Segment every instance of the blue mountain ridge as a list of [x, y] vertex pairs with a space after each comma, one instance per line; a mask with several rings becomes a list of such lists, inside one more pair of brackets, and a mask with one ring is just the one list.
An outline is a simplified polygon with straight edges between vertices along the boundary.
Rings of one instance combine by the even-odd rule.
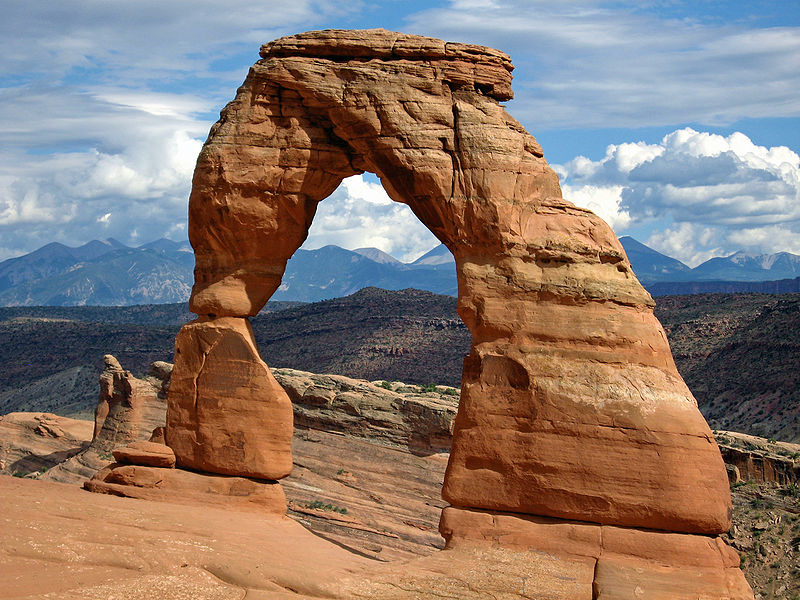
[[[125, 305], [184, 302], [188, 299], [193, 279], [194, 256], [188, 242], [177, 242], [164, 238], [133, 248], [109, 237], [106, 241], [94, 240], [76, 248], [53, 242], [25, 255], [0, 262], [0, 306], [33, 306]], [[414, 288], [455, 297], [457, 288], [454, 258], [444, 245], [439, 245], [412, 262], [404, 263], [376, 248], [347, 249], [330, 245], [314, 250], [299, 249], [288, 262], [282, 284], [271, 299], [311, 302], [345, 296], [369, 286], [392, 290]], [[783, 293], [800, 291], [800, 256], [784, 252], [768, 255], [750, 255], [740, 252], [726, 257], [714, 258], [692, 269], [680, 261], [660, 253], [627, 235], [619, 238], [640, 281], [654, 295], [714, 292], [752, 292]]]

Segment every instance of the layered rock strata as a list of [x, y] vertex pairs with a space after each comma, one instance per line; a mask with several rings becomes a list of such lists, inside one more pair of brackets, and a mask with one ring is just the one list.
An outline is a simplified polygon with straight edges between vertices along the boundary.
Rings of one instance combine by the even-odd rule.
[[416, 386], [406, 386], [400, 383], [396, 384], [397, 391], [368, 382], [338, 375], [322, 375], [286, 368], [273, 370], [274, 376], [287, 393], [292, 403], [295, 427], [342, 433], [395, 447], [407, 448], [415, 454], [426, 455], [449, 452], [458, 394], [455, 389], [441, 386], [435, 391], [423, 392]]
[[650, 600], [692, 600], [702, 598], [746, 599], [754, 596], [739, 566], [739, 555], [718, 538], [599, 525], [591, 523], [471, 510], [450, 507], [443, 510], [440, 531], [447, 542], [446, 550], [496, 545], [518, 550], [529, 550], [559, 558], [558, 572], [550, 574], [562, 583], [571, 582], [573, 587], [565, 597], [592, 600], [613, 600], [643, 598]]
[[[492, 49], [379, 30], [310, 32], [267, 43], [234, 100], [222, 112], [198, 158], [190, 201], [190, 240], [196, 252], [195, 284], [189, 307], [201, 317], [184, 328], [178, 338], [166, 437], [180, 464], [222, 473], [276, 477], [287, 445], [282, 394], [271, 385], [246, 328], [246, 317], [257, 313], [280, 284], [287, 260], [305, 239], [317, 206], [345, 177], [367, 171], [377, 174], [391, 198], [405, 204], [455, 255], [459, 287], [458, 310], [474, 339], [464, 364], [461, 399], [442, 496], [455, 507], [530, 514], [621, 527], [637, 527], [712, 536], [729, 529], [731, 507], [726, 472], [715, 440], [675, 367], [663, 329], [653, 315], [653, 301], [634, 276], [621, 244], [601, 218], [562, 199], [557, 176], [548, 166], [538, 143], [499, 103], [511, 98], [511, 62], [505, 54]], [[262, 436], [251, 435], [257, 405], [268, 416]], [[727, 588], [716, 587], [710, 597], [727, 597]]]

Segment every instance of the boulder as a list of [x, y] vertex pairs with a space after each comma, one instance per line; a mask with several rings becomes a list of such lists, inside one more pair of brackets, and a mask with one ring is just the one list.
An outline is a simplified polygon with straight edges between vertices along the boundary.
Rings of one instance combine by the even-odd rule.
[[117, 463], [167, 468], [174, 468], [176, 461], [175, 455], [171, 448], [163, 444], [147, 441], [138, 441], [123, 447], [114, 449], [112, 453]]
[[198, 320], [185, 325], [177, 336], [175, 347], [175, 363], [169, 391], [166, 425], [166, 443], [174, 451], [178, 466], [206, 472], [274, 480], [286, 477], [292, 469], [291, 444], [293, 422], [291, 402], [258, 354], [251, 326], [246, 319], [226, 317], [210, 320]]

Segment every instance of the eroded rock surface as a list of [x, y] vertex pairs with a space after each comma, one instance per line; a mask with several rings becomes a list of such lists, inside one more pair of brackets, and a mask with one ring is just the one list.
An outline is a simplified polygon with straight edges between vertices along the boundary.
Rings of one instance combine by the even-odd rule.
[[343, 433], [375, 442], [406, 448], [419, 455], [449, 452], [451, 443], [453, 423], [458, 403], [458, 391], [454, 388], [439, 386], [426, 392], [420, 386], [407, 386], [401, 383], [382, 382], [385, 387], [365, 381], [337, 375], [322, 375], [291, 369], [273, 369], [273, 375], [288, 394], [293, 406], [295, 427]]
[[391, 198], [408, 204], [419, 218], [455, 254], [459, 283], [458, 312], [473, 334], [473, 345], [464, 366], [462, 395], [443, 495], [454, 506], [518, 512], [616, 525], [713, 534], [729, 528], [730, 500], [724, 466], [714, 439], [674, 365], [663, 330], [653, 315], [653, 301], [635, 278], [623, 250], [610, 228], [597, 216], [562, 199], [557, 177], [547, 164], [537, 141], [498, 104], [510, 98], [511, 62], [505, 54], [492, 49], [379, 30], [310, 32], [267, 43], [234, 100], [226, 107], [199, 156], [190, 202], [190, 236], [197, 262], [191, 309], [212, 322], [222, 316], [242, 318], [256, 313], [279, 285], [287, 260], [305, 239], [318, 202], [332, 192], [344, 177], [366, 171], [377, 173]]
[[175, 452], [178, 466], [214, 473], [274, 480], [287, 476], [291, 470], [292, 409], [290, 400], [259, 356], [249, 322], [245, 318], [225, 318], [195, 321], [183, 326], [176, 340], [175, 365], [170, 386], [166, 430], [166, 442]]
[[172, 364], [161, 361], [152, 363], [147, 375], [141, 379], [134, 377], [130, 371], [125, 370], [114, 356], [107, 354], [104, 358], [105, 367], [100, 376], [100, 392], [95, 414], [94, 430], [89, 445], [67, 460], [59, 463], [42, 475], [42, 479], [67, 483], [82, 482], [113, 461], [112, 452], [115, 448], [139, 441], [148, 440], [154, 428], [164, 425], [166, 411], [166, 399], [172, 368]]
[[771, 483], [786, 486], [797, 483], [800, 479], [800, 444], [779, 441], [731, 431], [715, 431], [715, 436], [725, 462], [731, 484], [746, 482], [757, 483]]
[[112, 451], [114, 458], [118, 463], [156, 467], [165, 468], [175, 468], [176, 460], [173, 450], [164, 444], [150, 441], [138, 441], [123, 447], [117, 448]]
[[130, 371], [124, 370], [117, 359], [111, 355], [104, 355], [105, 368], [100, 377], [100, 396], [95, 415], [95, 427], [92, 444], [96, 450], [109, 452], [118, 446], [132, 442], [147, 439], [154, 428], [164, 424], [166, 410], [166, 396], [172, 368], [168, 363], [158, 361], [152, 364], [147, 376], [142, 379], [135, 378]]
[[49, 413], [22, 413], [16, 412], [0, 416], [0, 472], [13, 475], [26, 475], [33, 472], [44, 472], [72, 457], [87, 448], [91, 440], [92, 422], [67, 418]]
[[[289, 405], [258, 355], [246, 317], [255, 315], [279, 286], [287, 261], [305, 239], [318, 204], [347, 176], [369, 171], [378, 175], [391, 198], [406, 204], [455, 256], [459, 285], [458, 312], [472, 334], [472, 347], [464, 362], [461, 399], [442, 493], [457, 515], [483, 510], [490, 520], [506, 512], [592, 524], [599, 536], [608, 528], [610, 539], [573, 579], [578, 588], [569, 596], [618, 598], [646, 594], [635, 574], [649, 570], [664, 576], [650, 587], [670, 597], [752, 598], [731, 553], [711, 537], [729, 529], [731, 506], [727, 475], [715, 440], [675, 367], [663, 329], [653, 314], [653, 301], [634, 276], [622, 247], [606, 222], [562, 199], [557, 176], [548, 166], [538, 143], [499, 103], [511, 98], [511, 62], [504, 53], [487, 48], [377, 30], [308, 32], [267, 43], [234, 99], [222, 112], [198, 158], [190, 201], [190, 239], [196, 255], [195, 283], [189, 307], [201, 317], [179, 333], [165, 437], [181, 465], [220, 473], [277, 479], [286, 475], [291, 427]], [[620, 550], [621, 560], [601, 558], [627, 543], [664, 548], [668, 557], [652, 566], [642, 564], [651, 557]], [[452, 517], [445, 529], [452, 540], [469, 535], [473, 523]], [[533, 539], [519, 560], [527, 564], [549, 541]], [[649, 533], [628, 528], [662, 529], [655, 542], [642, 542]], [[697, 565], [683, 555], [705, 544]], [[494, 554], [508, 541], [501, 535], [492, 537]], [[348, 597], [376, 597], [353, 588]], [[495, 591], [509, 593], [516, 583], [505, 583]], [[697, 579], [680, 575], [696, 566]], [[389, 589], [413, 589], [390, 580]]]
[[93, 478], [84, 483], [84, 488], [92, 492], [178, 504], [235, 507], [241, 509], [281, 515], [286, 513], [286, 500], [282, 487], [276, 482], [267, 482], [238, 477], [225, 476], [197, 473], [181, 469], [135, 464], [120, 464], [114, 463], [98, 472]]

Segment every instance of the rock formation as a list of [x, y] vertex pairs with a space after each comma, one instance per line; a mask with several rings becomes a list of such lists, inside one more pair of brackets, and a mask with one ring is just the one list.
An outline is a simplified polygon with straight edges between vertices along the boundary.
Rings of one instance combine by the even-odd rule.
[[731, 484], [746, 482], [770, 483], [786, 486], [800, 482], [800, 465], [797, 461], [800, 456], [800, 444], [776, 441], [731, 431], [715, 431], [715, 436], [720, 448], [728, 473]]
[[422, 392], [419, 387], [397, 383], [392, 390], [365, 381], [337, 375], [322, 375], [290, 369], [274, 369], [274, 376], [287, 393], [292, 402], [295, 427], [342, 433], [379, 443], [406, 448], [417, 454], [426, 455], [450, 451], [453, 424], [459, 395], [455, 389], [442, 386], [428, 393]]
[[[377, 30], [309, 32], [266, 44], [233, 101], [222, 112], [197, 160], [189, 209], [190, 240], [196, 254], [195, 283], [189, 307], [200, 316], [179, 333], [165, 436], [180, 464], [213, 472], [274, 479], [286, 474], [291, 408], [258, 356], [246, 318], [257, 313], [279, 285], [288, 259], [305, 239], [317, 206], [347, 176], [369, 171], [378, 175], [391, 198], [404, 203], [454, 253], [459, 283], [458, 312], [472, 333], [472, 347], [464, 362], [461, 399], [442, 496], [454, 507], [446, 514], [450, 539], [468, 539], [473, 511], [518, 513], [593, 523], [603, 527], [634, 527], [711, 536], [728, 530], [731, 506], [726, 472], [715, 440], [675, 367], [663, 329], [653, 315], [653, 301], [634, 276], [623, 249], [609, 227], [595, 215], [562, 199], [557, 176], [548, 166], [538, 143], [499, 103], [511, 98], [511, 62], [504, 53], [487, 48]], [[731, 554], [723, 548], [705, 563], [716, 575], [702, 591], [708, 598], [749, 597]], [[659, 585], [671, 597], [681, 597], [687, 585], [678, 560]], [[709, 537], [688, 537], [674, 547], [713, 543]], [[596, 597], [624, 597], [619, 588]]]
[[111, 355], [104, 355], [105, 368], [100, 377], [100, 397], [95, 413], [95, 427], [92, 444], [96, 449], [109, 452], [118, 446], [131, 442], [148, 439], [154, 428], [163, 425], [166, 411], [166, 396], [172, 368], [169, 363], [158, 361], [153, 363], [147, 376], [143, 379], [136, 378], [128, 371], [124, 370], [116, 358]]
[[287, 476], [291, 470], [292, 407], [288, 397], [260, 358], [249, 322], [243, 318], [224, 318], [195, 321], [184, 326], [177, 337], [175, 349], [175, 366], [170, 388], [166, 435], [168, 445], [174, 450], [180, 466], [207, 472], [275, 480]]
[[45, 472], [87, 448], [91, 438], [92, 426], [90, 422], [78, 420], [47, 413], [14, 412], [0, 416], [0, 473], [15, 475], [26, 475], [33, 472]]
[[152, 363], [147, 375], [141, 379], [134, 377], [130, 371], [124, 370], [117, 359], [111, 355], [104, 355], [105, 368], [100, 377], [100, 392], [95, 414], [94, 431], [90, 445], [74, 456], [51, 469], [41, 478], [66, 483], [78, 482], [92, 475], [109, 463], [114, 449], [132, 443], [148, 440], [154, 429], [163, 425], [165, 421], [167, 391], [169, 387], [172, 365], [162, 361]]

